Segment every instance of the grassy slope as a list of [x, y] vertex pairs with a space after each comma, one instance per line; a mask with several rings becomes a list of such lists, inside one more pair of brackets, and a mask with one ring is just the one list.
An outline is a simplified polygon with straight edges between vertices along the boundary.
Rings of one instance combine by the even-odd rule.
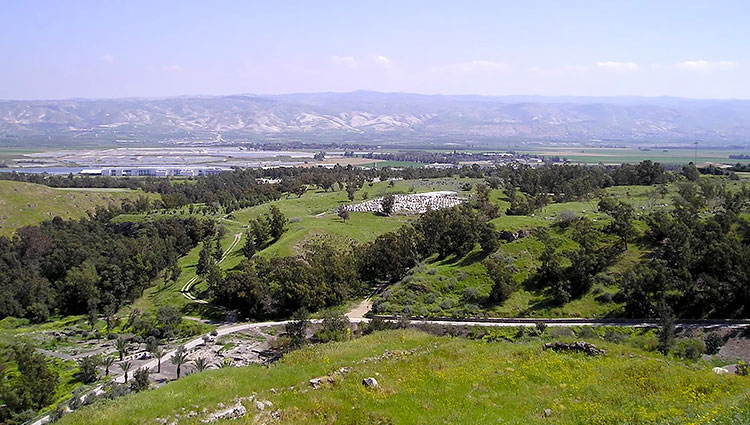
[[57, 189], [35, 184], [9, 181], [0, 181], [0, 235], [9, 236], [18, 228], [27, 225], [34, 225], [46, 220], [59, 216], [66, 219], [83, 217], [97, 206], [106, 206], [111, 203], [116, 203], [124, 198], [134, 198], [144, 193], [125, 189], [87, 189], [83, 190], [67, 189]]
[[[367, 213], [352, 213], [350, 219], [344, 223], [333, 211], [340, 205], [349, 204], [346, 191], [332, 191], [326, 192], [316, 189], [311, 189], [300, 198], [294, 195], [269, 203], [233, 212], [234, 219], [222, 220], [228, 231], [222, 240], [222, 245], [225, 249], [230, 245], [235, 233], [243, 233], [243, 238], [235, 249], [221, 265], [222, 269], [229, 270], [237, 266], [244, 257], [240, 251], [245, 241], [244, 234], [245, 226], [250, 220], [266, 214], [272, 204], [277, 206], [290, 221], [287, 230], [280, 240], [262, 250], [259, 255], [270, 257], [294, 255], [305, 241], [316, 236], [326, 234], [348, 239], [357, 242], [366, 242], [374, 239], [379, 235], [396, 229], [415, 217], [405, 216], [382, 217]], [[178, 261], [183, 271], [177, 283], [165, 285], [160, 281], [145, 291], [143, 295], [132, 306], [142, 311], [152, 309], [157, 306], [172, 305], [190, 314], [204, 316], [211, 313], [206, 307], [196, 305], [182, 296], [179, 291], [188, 280], [195, 276], [195, 268], [201, 248], [200, 244]], [[388, 192], [393, 193], [427, 192], [437, 190], [459, 190], [463, 183], [474, 181], [469, 179], [431, 179], [433, 180], [397, 181], [392, 188], [387, 182], [367, 184], [355, 194], [355, 203], [361, 202], [366, 192], [369, 200]], [[118, 220], [146, 220], [146, 215], [122, 215]], [[205, 288], [203, 281], [197, 281], [194, 292], [199, 292]], [[184, 217], [189, 215], [187, 207], [177, 214]], [[159, 214], [151, 214], [152, 218]]]
[[[187, 410], [216, 409], [219, 402], [231, 404], [234, 397], [256, 394], [281, 411], [281, 424], [315, 424], [328, 423], [365, 424], [504, 423], [525, 424], [623, 424], [746, 423], [750, 420], [748, 378], [713, 374], [709, 365], [700, 363], [690, 367], [682, 363], [623, 346], [596, 342], [608, 350], [607, 356], [591, 357], [542, 351], [540, 340], [522, 343], [488, 343], [432, 336], [414, 331], [391, 331], [378, 333], [352, 342], [315, 346], [291, 354], [269, 368], [257, 366], [215, 370], [189, 376], [159, 389], [97, 404], [63, 418], [60, 425], [125, 424], [154, 423], [157, 417], [166, 418]], [[317, 390], [310, 390], [308, 379], [325, 375], [344, 366], [351, 367], [351, 372]], [[381, 355], [387, 350], [413, 350], [414, 354], [361, 364], [360, 359]], [[252, 403], [246, 403], [250, 414], [242, 419], [218, 423], [252, 424], [255, 411]], [[366, 390], [361, 384], [362, 378], [375, 376], [381, 387], [377, 390]], [[179, 420], [180, 425], [198, 424], [202, 416]]]
[[[384, 313], [403, 313], [405, 306], [407, 313], [422, 316], [461, 316], [481, 314], [510, 317], [526, 316], [549, 317], [601, 317], [617, 315], [621, 308], [621, 304], [596, 302], [595, 298], [601, 292], [616, 292], [616, 286], [611, 283], [598, 283], [589, 293], [562, 306], [551, 305], [547, 294], [535, 288], [530, 280], [539, 264], [538, 258], [543, 252], [544, 246], [534, 235], [509, 243], [501, 243], [498, 253], [512, 261], [517, 271], [515, 278], [520, 288], [502, 305], [482, 306], [479, 301], [489, 294], [492, 283], [481, 263], [482, 258], [478, 248], [464, 258], [429, 259], [403, 281], [393, 286], [384, 296], [387, 302], [384, 306]], [[516, 231], [526, 229], [549, 228], [551, 237], [559, 243], [558, 252], [568, 252], [576, 249], [577, 244], [571, 240], [571, 234], [550, 227], [562, 211], [571, 211], [600, 222], [607, 220], [606, 214], [597, 213], [597, 200], [551, 204], [532, 216], [510, 216], [502, 215], [492, 222], [498, 230]], [[650, 201], [648, 195], [654, 188], [639, 186], [624, 186], [606, 189], [610, 194], [631, 204], [636, 210], [636, 216], [650, 204], [670, 204], [670, 200], [662, 198]], [[615, 277], [620, 275], [643, 254], [638, 246], [631, 244], [630, 248], [603, 274]], [[504, 211], [510, 204], [503, 199], [502, 190], [493, 190], [491, 199]], [[467, 290], [478, 292], [477, 300], [467, 299]]]

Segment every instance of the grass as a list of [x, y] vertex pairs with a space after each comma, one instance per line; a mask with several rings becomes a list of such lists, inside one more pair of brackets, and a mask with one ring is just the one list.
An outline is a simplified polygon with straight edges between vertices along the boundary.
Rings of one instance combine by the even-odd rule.
[[15, 230], [23, 226], [35, 225], [58, 216], [65, 219], [80, 218], [91, 212], [98, 206], [106, 206], [119, 203], [123, 199], [128, 198], [133, 199], [146, 193], [139, 191], [133, 191], [125, 189], [58, 189], [36, 184], [0, 180], [0, 236], [11, 236]]
[[[180, 425], [199, 424], [203, 414], [189, 418], [188, 411], [216, 410], [218, 403], [231, 404], [235, 398], [256, 394], [259, 399], [271, 401], [280, 414], [279, 424], [469, 424], [492, 423], [527, 424], [741, 424], [750, 420], [750, 388], [746, 377], [713, 374], [708, 363], [689, 364], [618, 344], [596, 342], [608, 355], [592, 357], [576, 354], [561, 354], [543, 350], [539, 339], [519, 343], [499, 342], [491, 343], [433, 336], [410, 329], [377, 333], [351, 342], [314, 346], [290, 354], [268, 368], [256, 366], [215, 370], [191, 375], [156, 390], [100, 402], [63, 418], [60, 425], [125, 424], [151, 423], [180, 413]], [[326, 375], [343, 367], [352, 369], [314, 391], [308, 383], [309, 379]], [[265, 417], [257, 412], [252, 402], [245, 402], [250, 414], [240, 419], [218, 423], [249, 424], [262, 422]], [[367, 377], [375, 377], [380, 385], [376, 390], [365, 389], [360, 382]], [[397, 354], [383, 359], [386, 350]], [[376, 358], [362, 364], [364, 358]]]
[[[345, 190], [327, 191], [312, 189], [300, 197], [293, 195], [266, 204], [234, 211], [229, 219], [220, 220], [226, 226], [226, 233], [222, 240], [222, 247], [227, 248], [237, 232], [242, 234], [242, 240], [220, 265], [223, 270], [232, 270], [244, 259], [241, 249], [245, 242], [245, 227], [249, 221], [267, 214], [273, 204], [289, 219], [287, 230], [280, 239], [260, 251], [259, 255], [267, 257], [296, 255], [307, 241], [317, 236], [328, 235], [338, 238], [344, 243], [359, 243], [371, 241], [381, 234], [394, 230], [415, 218], [415, 216], [395, 215], [389, 218], [369, 213], [352, 213], [345, 223], [335, 212], [336, 207], [350, 203]], [[178, 260], [183, 272], [176, 284], [165, 284], [160, 280], [145, 290], [143, 295], [128, 308], [136, 308], [142, 311], [153, 310], [159, 306], [172, 305], [187, 314], [208, 318], [215, 316], [218, 312], [209, 306], [194, 304], [179, 292], [186, 282], [195, 276], [195, 268], [201, 248], [200, 245]], [[455, 190], [461, 192], [461, 187], [464, 183], [477, 181], [470, 179], [432, 179], [428, 180], [395, 180], [392, 187], [389, 182], [366, 184], [355, 193], [355, 203], [362, 202], [363, 198], [372, 199], [387, 193], [414, 193], [441, 190]], [[116, 220], [136, 221], [173, 215], [165, 213], [121, 215]], [[197, 294], [206, 289], [205, 282], [198, 280], [192, 293]], [[189, 216], [189, 210], [184, 208], [176, 212], [177, 216]], [[210, 216], [217, 220], [221, 215]], [[468, 191], [461, 194], [468, 195]]]
[[[501, 243], [496, 255], [510, 259], [516, 270], [514, 278], [518, 288], [504, 303], [487, 305], [484, 301], [490, 294], [492, 282], [481, 262], [484, 258], [478, 247], [463, 258], [450, 257], [445, 259], [429, 258], [400, 282], [390, 287], [376, 302], [378, 312], [433, 317], [443, 316], [454, 317], [479, 316], [502, 317], [615, 317], [622, 314], [622, 304], [611, 302], [598, 302], [597, 297], [602, 293], [613, 293], [617, 291], [616, 281], [645, 254], [637, 244], [631, 244], [628, 251], [620, 255], [616, 262], [601, 273], [601, 277], [585, 295], [559, 306], [552, 303], [550, 294], [535, 286], [533, 277], [540, 264], [539, 258], [544, 250], [544, 245], [533, 231], [530, 236], [507, 243]], [[605, 214], [598, 212], [597, 199], [551, 204], [531, 216], [508, 216], [503, 214], [491, 222], [496, 229], [515, 232], [522, 230], [547, 229], [550, 237], [559, 244], [557, 251], [562, 254], [574, 251], [578, 246], [572, 239], [572, 234], [554, 225], [562, 212], [570, 212], [593, 219], [598, 227], [603, 227], [609, 219]], [[654, 188], [641, 186], [608, 187], [607, 193], [632, 205], [636, 211], [636, 218], [646, 211], [672, 203], [668, 196], [676, 190], [671, 186], [667, 197], [653, 196]], [[510, 206], [501, 190], [492, 190], [491, 199], [504, 211]], [[636, 219], [635, 227], [640, 229], [640, 222]]]

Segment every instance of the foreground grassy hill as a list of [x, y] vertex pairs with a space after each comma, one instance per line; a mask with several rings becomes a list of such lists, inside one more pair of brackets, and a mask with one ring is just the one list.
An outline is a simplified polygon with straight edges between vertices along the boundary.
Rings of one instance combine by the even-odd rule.
[[[621, 345], [596, 342], [608, 351], [604, 356], [589, 357], [581, 354], [563, 354], [542, 350], [542, 341], [536, 338], [522, 343], [469, 341], [464, 339], [433, 336], [412, 330], [378, 332], [351, 342], [313, 346], [290, 354], [268, 368], [258, 366], [214, 370], [192, 375], [158, 389], [113, 400], [102, 401], [63, 418], [59, 423], [63, 425], [109, 424], [114, 425], [157, 423], [158, 417], [181, 424], [198, 424], [210, 412], [217, 410], [220, 402], [231, 406], [236, 398], [255, 396], [254, 400], [243, 400], [249, 414], [237, 420], [226, 420], [217, 423], [250, 424], [257, 423], [302, 424], [431, 424], [440, 423], [463, 424], [497, 423], [520, 424], [737, 424], [750, 422], [750, 388], [746, 377], [713, 374], [708, 363], [687, 364]], [[366, 377], [375, 377], [380, 385], [377, 389], [367, 389], [360, 383]], [[332, 375], [317, 389], [311, 388], [308, 379]], [[261, 412], [256, 408], [256, 401], [273, 403]], [[345, 373], [333, 373], [347, 367]]]
[[126, 198], [133, 199], [145, 193], [126, 189], [58, 189], [36, 184], [10, 181], [0, 181], [0, 235], [10, 236], [17, 228], [28, 225], [35, 225], [58, 216], [66, 219], [83, 217], [98, 206], [106, 206], [112, 203], [118, 203]]

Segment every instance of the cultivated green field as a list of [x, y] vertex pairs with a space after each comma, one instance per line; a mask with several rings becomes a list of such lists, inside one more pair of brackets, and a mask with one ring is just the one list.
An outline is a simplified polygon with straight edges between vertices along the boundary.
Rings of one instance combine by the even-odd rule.
[[695, 152], [692, 148], [676, 149], [662, 149], [640, 150], [636, 148], [600, 148], [578, 147], [545, 147], [541, 147], [513, 149], [519, 153], [564, 157], [573, 163], [590, 164], [596, 164], [600, 163], [617, 165], [624, 163], [638, 163], [644, 160], [649, 160], [665, 164], [686, 164], [695, 160], [697, 164], [706, 163], [729, 164], [733, 165], [739, 162], [745, 164], [748, 160], [729, 159], [729, 155], [736, 154], [748, 154], [748, 151], [723, 149], [698, 149], [696, 158]]
[[[17, 228], [28, 225], [35, 225], [58, 216], [67, 219], [84, 217], [88, 212], [92, 212], [97, 206], [107, 206], [111, 204], [118, 204], [121, 200], [126, 198], [133, 199], [146, 193], [139, 191], [134, 191], [127, 189], [58, 189], [36, 184], [0, 180], [0, 235], [10, 236]], [[151, 193], [148, 197], [155, 197]]]
[[[244, 401], [249, 414], [237, 420], [221, 420], [215, 423], [238, 424], [276, 423], [283, 424], [492, 424], [743, 424], [750, 421], [750, 390], [747, 377], [713, 374], [710, 364], [700, 362], [688, 364], [627, 346], [596, 341], [596, 345], [607, 350], [607, 355], [592, 357], [541, 350], [542, 340], [535, 338], [518, 343], [472, 341], [459, 338], [438, 337], [411, 330], [381, 332], [349, 342], [314, 346], [287, 355], [280, 361], [267, 368], [259, 366], [213, 370], [189, 376], [155, 390], [97, 403], [62, 418], [60, 425], [117, 425], [157, 423], [156, 418], [174, 418], [177, 413], [181, 425], [199, 424], [205, 416], [202, 409], [219, 410], [218, 404], [232, 405], [237, 397], [255, 396], [257, 401], [271, 401], [272, 407], [259, 411], [254, 401]], [[343, 367], [350, 369], [317, 389], [312, 389], [307, 380], [328, 375]], [[367, 389], [360, 383], [366, 377], [375, 377], [380, 385], [377, 389]]]

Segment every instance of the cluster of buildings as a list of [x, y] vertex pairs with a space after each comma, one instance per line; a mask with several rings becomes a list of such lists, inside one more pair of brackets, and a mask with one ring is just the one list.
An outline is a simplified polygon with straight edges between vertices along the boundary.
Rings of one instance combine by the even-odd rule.
[[213, 175], [232, 170], [228, 168], [216, 167], [157, 167], [153, 168], [149, 167], [108, 167], [100, 169], [87, 169], [81, 170], [79, 174], [83, 175], [87, 175], [127, 177], [159, 177], [176, 176], [189, 177]]

